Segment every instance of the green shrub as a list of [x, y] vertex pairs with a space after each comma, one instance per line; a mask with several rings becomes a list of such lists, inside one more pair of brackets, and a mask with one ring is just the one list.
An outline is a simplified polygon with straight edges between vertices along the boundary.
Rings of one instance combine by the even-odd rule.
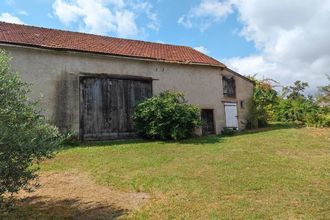
[[224, 127], [223, 131], [222, 132], [223, 135], [227, 135], [230, 136], [235, 134], [239, 131], [233, 129], [233, 128]]
[[330, 127], [330, 114], [328, 113], [325, 118], [324, 125], [324, 127]]
[[310, 127], [330, 127], [330, 114], [326, 115], [325, 113], [315, 112], [316, 113], [311, 113], [306, 115], [306, 125]]
[[264, 106], [258, 104], [258, 103], [253, 97], [249, 100], [248, 105], [248, 109], [249, 113], [247, 117], [247, 121], [246, 128], [249, 129], [254, 129], [258, 128], [265, 127], [268, 125], [268, 119], [266, 111]]
[[28, 99], [27, 95], [29, 91], [28, 85], [22, 81], [18, 74], [12, 71], [10, 65], [10, 59], [4, 51], [0, 51], [0, 201], [6, 193], [12, 194], [17, 192], [21, 189], [28, 189], [30, 181], [36, 178], [35, 172], [38, 168], [30, 165], [40, 162], [42, 159], [51, 157], [55, 149], [59, 147], [63, 140], [63, 138], [58, 129], [47, 124], [45, 118], [41, 115], [37, 109], [37, 102], [33, 102]]
[[165, 91], [157, 96], [152, 97], [137, 105], [134, 116], [135, 127], [140, 134], [146, 138], [166, 140], [171, 139], [178, 140], [187, 138], [191, 136], [196, 128], [201, 124], [199, 108], [193, 105], [188, 104], [184, 98], [183, 94], [169, 91]]

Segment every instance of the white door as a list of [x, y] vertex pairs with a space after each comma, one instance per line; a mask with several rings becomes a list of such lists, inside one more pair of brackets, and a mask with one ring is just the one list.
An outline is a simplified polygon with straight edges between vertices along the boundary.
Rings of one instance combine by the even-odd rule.
[[225, 103], [225, 109], [226, 123], [226, 127], [237, 128], [238, 128], [238, 120], [237, 111], [237, 107], [236, 103]]

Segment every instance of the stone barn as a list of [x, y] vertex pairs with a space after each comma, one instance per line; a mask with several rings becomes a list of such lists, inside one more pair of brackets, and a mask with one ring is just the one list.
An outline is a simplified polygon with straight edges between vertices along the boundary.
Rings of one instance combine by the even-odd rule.
[[133, 123], [131, 117], [136, 103], [146, 98], [166, 90], [173, 90], [183, 92], [188, 102], [197, 105], [201, 110], [201, 116], [204, 122], [199, 134], [220, 134], [224, 127], [229, 127], [240, 130], [245, 128], [248, 110], [247, 103], [253, 92], [253, 82], [241, 75], [230, 69], [220, 62], [189, 47], [147, 42], [50, 29], [0, 22], [0, 49], [6, 50], [12, 58], [12, 67], [20, 73], [25, 81], [32, 84], [32, 98], [40, 98], [44, 114], [50, 122], [65, 131], [69, 130], [75, 132], [82, 140], [98, 140], [124, 138], [134, 136]]

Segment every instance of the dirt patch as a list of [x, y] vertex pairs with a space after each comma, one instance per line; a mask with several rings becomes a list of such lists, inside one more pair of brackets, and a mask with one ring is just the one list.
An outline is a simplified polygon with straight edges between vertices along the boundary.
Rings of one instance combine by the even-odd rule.
[[316, 161], [325, 160], [329, 157], [330, 153], [330, 149], [313, 149], [302, 151], [304, 150], [296, 149], [279, 149], [281, 150], [277, 150], [276, 153], [278, 156], [283, 157], [290, 159], [301, 160], [314, 160]]
[[301, 160], [305, 159], [307, 159], [305, 158], [310, 156], [306, 153], [297, 151], [297, 150], [281, 149], [276, 151], [276, 155], [278, 155], [278, 156], [287, 158], [299, 160], [299, 159]]
[[112, 219], [125, 216], [131, 211], [139, 208], [145, 204], [150, 196], [146, 193], [130, 193], [117, 191], [105, 186], [96, 185], [86, 174], [63, 172], [60, 173], [44, 173], [40, 174], [40, 181], [41, 187], [32, 193], [20, 192], [16, 198], [23, 199], [20, 206], [32, 206], [32, 208], [36, 208], [43, 213], [66, 218], [71, 219], [71, 218], [86, 219], [94, 218], [99, 219]]
[[323, 137], [329, 140], [330, 140], [330, 129], [328, 128], [307, 128], [304, 130], [304, 134], [315, 137]]

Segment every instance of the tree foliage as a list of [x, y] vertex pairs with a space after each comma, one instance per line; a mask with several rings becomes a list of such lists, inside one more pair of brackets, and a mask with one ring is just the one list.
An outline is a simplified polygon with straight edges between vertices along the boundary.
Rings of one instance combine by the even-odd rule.
[[317, 96], [318, 103], [328, 106], [330, 106], [330, 75], [327, 75], [328, 83], [328, 85], [321, 87], [319, 87], [319, 92]]
[[277, 103], [278, 95], [271, 84], [271, 80], [265, 79], [267, 80], [258, 80], [253, 76], [248, 77], [254, 81], [255, 86], [253, 95], [251, 99], [248, 104], [250, 114], [249, 114], [247, 127], [250, 128], [265, 127], [268, 123], [269, 119], [273, 118], [274, 113], [273, 109], [275, 104]]
[[305, 89], [309, 87], [308, 83], [307, 82], [303, 82], [299, 80], [298, 80], [293, 83], [295, 84], [291, 86], [287, 86], [283, 87], [282, 92], [282, 97], [285, 97], [292, 100], [302, 98], [304, 98], [304, 93]]
[[[299, 123], [304, 125], [322, 127], [330, 125], [329, 114], [329, 108], [320, 106], [318, 103], [313, 97], [304, 95], [305, 89], [308, 88], [308, 83], [297, 80], [293, 85], [289, 86], [283, 87], [279, 96], [271, 82], [273, 80], [258, 80], [253, 77], [249, 77], [255, 82], [255, 87], [253, 96], [250, 102], [250, 112], [248, 120], [248, 127], [252, 128], [265, 126], [270, 121], [292, 122]], [[328, 87], [324, 87], [322, 91], [327, 91]], [[326, 95], [321, 96], [326, 98]], [[326, 92], [321, 94], [327, 94]]]
[[183, 95], [184, 94], [170, 91], [166, 91], [156, 96], [152, 97], [137, 105], [134, 117], [135, 126], [138, 132], [145, 137], [153, 139], [160, 139], [164, 140], [171, 139], [177, 140], [187, 138], [191, 136], [196, 128], [201, 124], [200, 117], [200, 112], [199, 108], [193, 105], [188, 104]]
[[328, 126], [328, 123], [326, 118], [327, 110], [318, 105], [314, 98], [311, 96], [305, 96], [304, 93], [306, 88], [308, 87], [308, 83], [297, 81], [291, 86], [282, 88], [282, 96], [279, 100], [277, 105], [276, 105], [274, 110], [276, 114], [275, 115], [275, 120], [285, 122], [294, 122], [303, 124], [311, 126], [315, 126], [319, 127]]
[[17, 192], [21, 189], [28, 189], [30, 181], [36, 178], [36, 168], [30, 165], [40, 162], [42, 159], [51, 157], [54, 151], [59, 147], [62, 142], [63, 138], [58, 129], [48, 124], [46, 120], [37, 109], [37, 102], [30, 101], [28, 97], [29, 89], [29, 85], [22, 81], [19, 75], [11, 69], [10, 63], [10, 59], [4, 51], [0, 51], [0, 201], [6, 193], [12, 194]]

